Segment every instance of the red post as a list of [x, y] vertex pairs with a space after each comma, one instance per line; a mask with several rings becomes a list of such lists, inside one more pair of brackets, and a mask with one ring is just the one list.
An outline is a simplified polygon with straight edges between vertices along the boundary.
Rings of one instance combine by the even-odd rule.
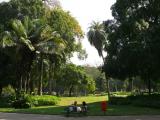
[[101, 109], [104, 113], [104, 115], [107, 109], [107, 101], [102, 101], [101, 104]]

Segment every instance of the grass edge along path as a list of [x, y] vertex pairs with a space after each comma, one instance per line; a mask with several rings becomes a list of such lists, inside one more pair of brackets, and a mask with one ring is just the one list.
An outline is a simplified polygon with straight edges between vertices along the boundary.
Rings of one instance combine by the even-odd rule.
[[[66, 106], [70, 105], [75, 101], [77, 101], [79, 105], [83, 102], [81, 101], [86, 101], [89, 107], [89, 114], [87, 115], [96, 116], [103, 116], [104, 114], [101, 110], [101, 101], [107, 100], [107, 97], [105, 96], [88, 96], [86, 97], [63, 97], [59, 98], [62, 100], [55, 106], [47, 106], [35, 107], [28, 109], [23, 109], [5, 108], [0, 108], [0, 112], [4, 112], [21, 113], [39, 114], [54, 115], [62, 115], [62, 112]], [[125, 105], [124, 106], [120, 105], [108, 105], [108, 107], [107, 111], [105, 115], [112, 116], [120, 116], [137, 115], [160, 115], [160, 109], [155, 109], [142, 107], [138, 107]]]

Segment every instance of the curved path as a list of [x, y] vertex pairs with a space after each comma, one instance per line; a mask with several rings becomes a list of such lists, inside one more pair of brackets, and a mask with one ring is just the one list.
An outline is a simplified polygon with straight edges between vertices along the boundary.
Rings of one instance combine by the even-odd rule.
[[[55, 115], [42, 115], [30, 114], [26, 114], [10, 113], [0, 113], [0, 120], [75, 120], [75, 117], [67, 117]], [[80, 117], [76, 117], [76, 120], [160, 120], [160, 115], [156, 116], [94, 116]]]

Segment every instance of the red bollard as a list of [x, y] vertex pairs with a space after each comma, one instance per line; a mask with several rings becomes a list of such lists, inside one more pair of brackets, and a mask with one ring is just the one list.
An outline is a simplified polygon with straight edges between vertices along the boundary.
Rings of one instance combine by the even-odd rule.
[[104, 115], [107, 109], [107, 101], [102, 101], [101, 104], [101, 109], [104, 113]]

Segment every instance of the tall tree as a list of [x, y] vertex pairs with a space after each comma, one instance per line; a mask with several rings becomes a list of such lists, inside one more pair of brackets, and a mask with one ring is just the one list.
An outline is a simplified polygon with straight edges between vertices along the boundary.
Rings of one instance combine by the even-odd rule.
[[[0, 15], [2, 19], [0, 19], [0, 47], [4, 53], [10, 56], [10, 59], [14, 59], [13, 61], [16, 63], [17, 67], [16, 66], [17, 76], [16, 74], [17, 80], [17, 86], [26, 90], [26, 86], [28, 86], [29, 82], [34, 83], [30, 79], [32, 66], [36, 66], [35, 64], [40, 63], [41, 73], [39, 78], [41, 78], [40, 84], [39, 91], [42, 91], [42, 86], [43, 72], [45, 72], [43, 69], [43, 60], [46, 59], [53, 65], [54, 63], [56, 67], [61, 65], [63, 60], [64, 64], [72, 55], [74, 51], [80, 51], [82, 46], [76, 41], [83, 37], [83, 33], [78, 23], [68, 12], [64, 12], [61, 8], [58, 7], [53, 9], [49, 9], [41, 0], [33, 0], [35, 1], [29, 0], [25, 1], [21, 0], [12, 0], [6, 3], [0, 4]], [[52, 73], [54, 68], [49, 68], [52, 69]], [[36, 62], [34, 64], [34, 61], [38, 61]], [[39, 55], [39, 59], [37, 59]], [[54, 69], [54, 71], [56, 70], [58, 69]], [[52, 78], [53, 81], [53, 75]], [[41, 92], [38, 93], [41, 94]]]
[[76, 41], [80, 41], [80, 40], [83, 36], [83, 31], [82, 31], [80, 26], [78, 22], [75, 18], [71, 16], [69, 12], [66, 12], [61, 9], [58, 8], [51, 11], [51, 14], [49, 18], [50, 24], [52, 28], [56, 31], [57, 31], [58, 35], [59, 33], [60, 35], [65, 42], [67, 46], [65, 50], [65, 54], [68, 59], [72, 57], [73, 52], [80, 51], [78, 50], [82, 49], [81, 43]]
[[[20, 71], [17, 72], [19, 72], [25, 70], [23, 74], [24, 74], [24, 77], [25, 77], [29, 76], [28, 75], [26, 76], [27, 72], [29, 74], [30, 72], [31, 66], [37, 51], [41, 54], [41, 58], [42, 58], [42, 54], [51, 54], [57, 52], [58, 52], [59, 49], [56, 48], [63, 48], [61, 44], [63, 41], [54, 34], [50, 27], [46, 25], [44, 27], [44, 25], [43, 21], [33, 20], [31, 20], [27, 17], [26, 16], [23, 22], [23, 23], [19, 20], [13, 20], [12, 24], [12, 28], [13, 30], [9, 32], [10, 31], [5, 31], [5, 32], [2, 39], [2, 47], [8, 46], [12, 46], [12, 45], [16, 46], [18, 55], [21, 55], [20, 60], [17, 59], [19, 65]], [[58, 45], [62, 47], [58, 47], [55, 45]], [[23, 75], [19, 77], [22, 78]], [[24, 67], [22, 66], [20, 65], [24, 65]], [[11, 42], [8, 42], [9, 41]], [[42, 80], [42, 77], [41, 78]]]
[[160, 71], [159, 72], [158, 68], [160, 65], [158, 61], [159, 61], [159, 53], [160, 47], [158, 46], [160, 42], [159, 41], [159, 26], [160, 16], [158, 7], [160, 3], [158, 0], [151, 1], [153, 0], [139, 0], [133, 1], [127, 0], [117, 0], [115, 4], [112, 7], [112, 14], [115, 20], [111, 21], [106, 21], [105, 23], [106, 27], [105, 31], [109, 34], [108, 39], [106, 50], [108, 54], [107, 53], [106, 62], [107, 60], [105, 70], [108, 75], [114, 77], [119, 77], [123, 78], [123, 79], [127, 77], [131, 78], [132, 77], [139, 76], [147, 81], [148, 81], [148, 90], [150, 94], [151, 92], [151, 81], [155, 79], [158, 79], [160, 77], [158, 75]]
[[[93, 21], [93, 22], [89, 28], [89, 30], [87, 34], [88, 39], [91, 45], [93, 45], [97, 50], [100, 57], [102, 57], [103, 61], [103, 63], [105, 63], [105, 59], [103, 55], [104, 47], [105, 43], [107, 39], [107, 35], [105, 31], [104, 30], [104, 24], [97, 22]], [[109, 87], [109, 78], [108, 80], [107, 75], [105, 75], [107, 82], [107, 88], [108, 96], [110, 96]]]

